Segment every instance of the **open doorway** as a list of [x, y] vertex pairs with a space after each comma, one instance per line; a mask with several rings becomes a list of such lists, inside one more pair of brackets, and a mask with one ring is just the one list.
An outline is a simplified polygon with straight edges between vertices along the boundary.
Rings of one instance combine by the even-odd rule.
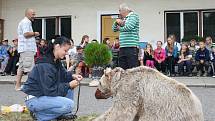
[[118, 17], [118, 14], [104, 14], [106, 15], [101, 15], [101, 43], [103, 39], [104, 41], [104, 38], [109, 38], [111, 42], [112, 45], [117, 37], [118, 39], [119, 37], [119, 32], [113, 32], [112, 30], [112, 26], [114, 22]]

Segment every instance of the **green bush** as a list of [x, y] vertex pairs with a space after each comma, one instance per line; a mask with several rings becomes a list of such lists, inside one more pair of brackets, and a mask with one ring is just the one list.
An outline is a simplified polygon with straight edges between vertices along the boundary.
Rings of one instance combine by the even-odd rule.
[[97, 66], [103, 66], [109, 64], [111, 62], [112, 56], [111, 52], [108, 47], [104, 44], [95, 43], [91, 43], [87, 45], [84, 50], [84, 60], [86, 64], [90, 67]]
[[182, 41], [183, 42], [188, 42], [192, 39], [194, 39], [198, 42], [204, 40], [204, 38], [200, 36], [196, 35], [194, 36], [188, 36], [183, 38]]

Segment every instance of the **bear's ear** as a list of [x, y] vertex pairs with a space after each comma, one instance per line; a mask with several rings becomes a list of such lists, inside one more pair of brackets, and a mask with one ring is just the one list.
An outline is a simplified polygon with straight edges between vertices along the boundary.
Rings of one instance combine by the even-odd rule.
[[121, 76], [124, 72], [125, 71], [121, 68], [118, 67], [116, 68], [113, 70], [112, 69], [112, 74], [110, 75], [114, 76], [115, 81], [116, 80], [120, 80], [121, 78]]
[[105, 77], [107, 77], [110, 81], [111, 79], [111, 75], [112, 69], [110, 68], [106, 68], [104, 71], [104, 73]]

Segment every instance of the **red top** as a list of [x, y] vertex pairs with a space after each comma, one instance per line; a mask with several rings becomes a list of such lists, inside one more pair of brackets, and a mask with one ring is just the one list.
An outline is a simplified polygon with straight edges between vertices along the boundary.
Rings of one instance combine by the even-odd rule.
[[154, 57], [156, 61], [160, 60], [162, 62], [165, 60], [166, 56], [166, 54], [165, 49], [160, 48], [162, 49], [161, 50], [157, 48], [157, 49], [154, 50]]

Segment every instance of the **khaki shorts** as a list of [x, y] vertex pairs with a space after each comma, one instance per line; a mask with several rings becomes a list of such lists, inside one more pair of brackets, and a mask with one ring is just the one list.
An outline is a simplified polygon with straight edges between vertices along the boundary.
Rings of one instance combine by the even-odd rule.
[[30, 72], [34, 66], [34, 58], [35, 52], [22, 52], [20, 53], [19, 62], [19, 69], [24, 72]]

